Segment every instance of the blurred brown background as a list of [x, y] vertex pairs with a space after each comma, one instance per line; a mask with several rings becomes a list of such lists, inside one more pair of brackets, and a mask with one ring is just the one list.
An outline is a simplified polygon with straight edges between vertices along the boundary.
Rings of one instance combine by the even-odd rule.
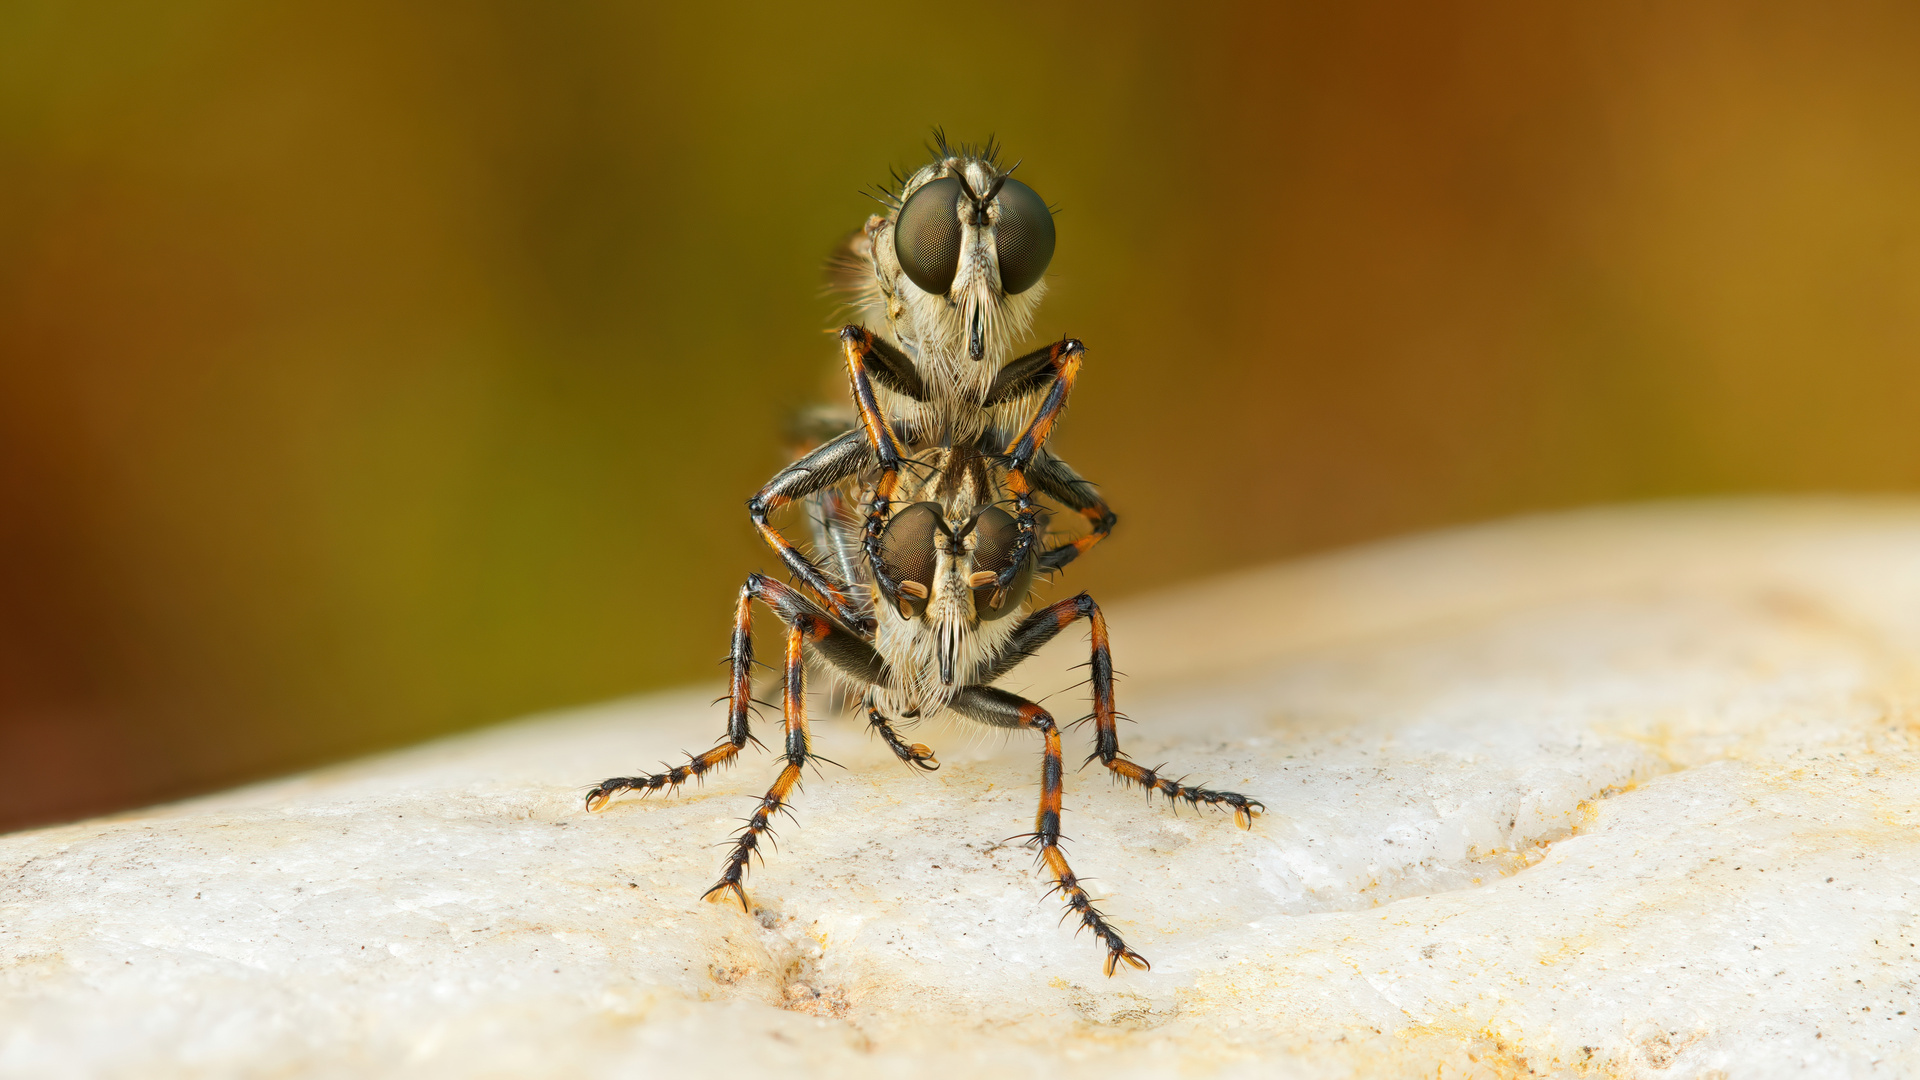
[[1714, 492], [1913, 489], [1920, 469], [1920, 8], [1905, 4], [974, 5], [711, 6], [649, 4], [17, 3], [0, 6], [0, 825], [28, 824], [204, 789], [537, 710], [719, 675], [730, 596], [747, 570], [766, 567], [741, 502], [782, 461], [778, 425], [791, 407], [835, 386], [819, 262], [871, 208], [859, 189], [921, 159], [928, 128], [1002, 140], [1027, 181], [1061, 207], [1059, 252], [1037, 336], [1083, 336], [1092, 361], [1059, 444], [1122, 512], [1121, 531], [1067, 579], [1106, 598], [1315, 548], [1530, 509]]

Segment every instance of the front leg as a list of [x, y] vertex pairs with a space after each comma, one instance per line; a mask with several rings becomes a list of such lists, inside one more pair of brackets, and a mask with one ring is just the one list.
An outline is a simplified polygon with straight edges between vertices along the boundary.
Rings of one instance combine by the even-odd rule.
[[790, 795], [798, 784], [805, 765], [812, 759], [804, 696], [804, 646], [826, 638], [834, 629], [826, 619], [805, 614], [794, 617], [788, 627], [784, 673], [783, 711], [785, 734], [785, 764], [734, 842], [723, 868], [720, 880], [702, 896], [706, 899], [719, 899], [730, 893], [746, 911], [752, 911], [743, 883], [751, 858], [759, 849], [761, 838], [771, 833], [771, 817], [787, 809]]
[[[877, 463], [883, 472], [879, 488], [890, 502], [878, 511], [882, 531], [901, 463], [899, 441], [878, 405], [875, 384], [916, 400], [924, 400], [925, 389], [910, 360], [883, 340], [857, 326], [847, 326], [840, 332], [861, 426], [828, 441], [782, 470], [747, 502], [756, 530], [798, 581], [820, 599], [836, 618], [858, 632], [869, 633], [877, 625], [866, 605], [851, 595], [851, 581], [837, 581], [818, 564], [801, 553], [771, 522], [772, 514], [789, 503], [819, 493]], [[882, 573], [877, 579], [890, 601], [894, 599], [891, 579]], [[870, 561], [877, 550], [877, 537], [867, 541]], [[868, 536], [876, 535], [870, 513]]]
[[926, 772], [937, 771], [940, 766], [933, 750], [922, 744], [908, 742], [895, 731], [890, 720], [869, 700], [866, 706], [871, 730], [878, 734], [894, 754], [904, 763]]
[[1093, 484], [1080, 477], [1068, 464], [1049, 451], [1042, 449], [1026, 471], [1027, 478], [1039, 491], [1080, 514], [1090, 526], [1087, 533], [1041, 552], [1038, 561], [1040, 569], [1052, 571], [1062, 569], [1111, 534], [1118, 518], [1100, 496]]
[[996, 578], [995, 607], [1004, 601], [1005, 592], [1024, 567], [1036, 539], [1036, 525], [1039, 509], [1033, 482], [1027, 472], [1050, 437], [1067, 404], [1070, 393], [1082, 365], [1085, 349], [1080, 341], [1069, 338], [1009, 364], [988, 394], [988, 404], [1047, 386], [1047, 392], [1031, 422], [1011, 441], [1005, 452], [1005, 484], [1015, 497], [1017, 534], [1007, 565]]
[[[881, 539], [890, 515], [893, 497], [899, 485], [902, 456], [894, 430], [880, 407], [874, 385], [877, 375], [884, 371], [891, 377], [902, 363], [909, 372], [912, 365], [870, 331], [850, 324], [840, 332], [852, 393], [874, 460], [881, 472], [867, 510], [863, 545], [873, 580], [883, 602], [897, 605], [899, 583], [888, 573], [882, 556]], [[893, 381], [889, 376], [878, 379], [883, 385]]]

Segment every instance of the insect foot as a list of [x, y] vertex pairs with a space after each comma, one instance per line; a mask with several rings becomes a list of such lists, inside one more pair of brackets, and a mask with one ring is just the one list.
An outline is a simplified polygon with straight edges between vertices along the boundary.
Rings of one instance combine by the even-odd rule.
[[1090, 930], [1108, 951], [1103, 967], [1105, 975], [1112, 977], [1116, 972], [1118, 963], [1123, 961], [1137, 970], [1151, 970], [1150, 962], [1126, 944], [1096, 907], [1071, 870], [1057, 844], [1042, 846], [1040, 856], [1056, 879], [1051, 890], [1065, 898], [1071, 913], [1080, 915], [1081, 928]]
[[689, 755], [689, 762], [657, 774], [610, 778], [596, 785], [585, 797], [585, 809], [590, 812], [599, 812], [617, 795], [627, 791], [639, 791], [644, 795], [663, 788], [676, 789], [688, 780], [702, 775], [720, 765], [730, 762], [738, 753], [741, 747], [728, 742], [723, 742], [701, 755]]

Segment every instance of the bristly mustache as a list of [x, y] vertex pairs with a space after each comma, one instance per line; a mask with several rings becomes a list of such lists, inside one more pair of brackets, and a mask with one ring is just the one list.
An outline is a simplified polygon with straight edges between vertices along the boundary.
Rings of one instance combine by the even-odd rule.
[[953, 622], [943, 619], [936, 626], [936, 650], [941, 680], [944, 685], [953, 685], [960, 642], [959, 626]]

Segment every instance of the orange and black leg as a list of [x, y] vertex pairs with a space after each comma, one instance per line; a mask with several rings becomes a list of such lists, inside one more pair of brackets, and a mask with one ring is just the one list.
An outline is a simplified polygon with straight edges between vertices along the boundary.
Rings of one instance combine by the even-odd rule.
[[1045, 389], [1045, 395], [1034, 417], [1005, 450], [1005, 485], [1015, 498], [1015, 518], [1018, 530], [1007, 568], [1001, 571], [996, 582], [997, 601], [1021, 571], [1036, 540], [1036, 523], [1039, 511], [1034, 479], [1028, 473], [1065, 410], [1072, 387], [1082, 366], [1085, 349], [1080, 341], [1069, 338], [1009, 363], [989, 390], [987, 404], [1009, 400]]
[[1079, 618], [1090, 622], [1091, 654], [1089, 666], [1096, 748], [1086, 762], [1100, 761], [1117, 779], [1144, 787], [1149, 799], [1157, 791], [1173, 803], [1184, 802], [1193, 806], [1216, 806], [1230, 809], [1239, 827], [1249, 829], [1255, 816], [1266, 809], [1261, 802], [1236, 793], [1197, 787], [1163, 775], [1160, 768], [1147, 768], [1129, 760], [1119, 748], [1113, 681], [1113, 667], [1104, 615], [1089, 595], [1082, 593], [1031, 613], [1014, 629], [1001, 653], [975, 677], [983, 683], [999, 678]]
[[1147, 960], [1130, 947], [1099, 911], [1069, 865], [1060, 844], [1063, 766], [1059, 729], [1050, 715], [1039, 705], [997, 688], [970, 685], [955, 693], [949, 706], [960, 714], [989, 725], [1038, 731], [1043, 739], [1041, 795], [1031, 842], [1053, 882], [1052, 890], [1064, 899], [1071, 912], [1079, 916], [1081, 928], [1091, 930], [1106, 952], [1104, 972], [1111, 977], [1122, 960], [1138, 970], [1151, 967]]
[[1109, 536], [1117, 521], [1116, 516], [1099, 495], [1093, 484], [1081, 477], [1065, 461], [1043, 449], [1037, 453], [1026, 474], [1033, 487], [1081, 515], [1089, 525], [1089, 531], [1077, 538], [1041, 552], [1038, 563], [1042, 570], [1060, 570]]
[[790, 619], [786, 641], [783, 703], [785, 764], [736, 839], [724, 864], [720, 880], [702, 896], [712, 900], [731, 893], [746, 911], [752, 910], [742, 883], [751, 859], [759, 850], [762, 837], [771, 835], [771, 817], [787, 808], [788, 800], [799, 782], [805, 765], [812, 759], [805, 707], [805, 666], [803, 650], [806, 645], [819, 642], [834, 631], [829, 621], [819, 615], [801, 614]]
[[[869, 560], [877, 559], [878, 534], [883, 531], [901, 464], [900, 439], [879, 406], [875, 384], [917, 400], [924, 400], [925, 390], [912, 361], [876, 335], [854, 325], [839, 331], [861, 426], [824, 443], [781, 471], [747, 503], [756, 529], [799, 582], [816, 595], [838, 620], [864, 634], [876, 626], [869, 605], [852, 593], [850, 578], [838, 580], [800, 552], [771, 522], [772, 514], [789, 503], [823, 491], [877, 462], [882, 471], [868, 525]], [[889, 600], [893, 600], [893, 581], [874, 563], [879, 583]], [[880, 517], [877, 527], [871, 519], [876, 513]]]
[[[898, 488], [902, 457], [899, 441], [880, 405], [874, 386], [876, 381], [909, 392], [894, 381], [900, 367], [910, 374], [913, 370], [910, 362], [899, 356], [877, 336], [860, 327], [850, 325], [839, 331], [854, 401], [875, 462], [881, 470], [867, 511], [863, 545], [875, 586], [880, 594], [878, 602], [897, 603], [899, 583], [887, 571], [881, 551], [881, 539], [890, 515], [893, 497]], [[919, 391], [918, 376], [914, 375], [913, 391]]]
[[1050, 344], [1007, 362], [995, 376], [983, 403], [990, 407], [1005, 404], [1038, 394], [1049, 388], [1056, 375], [1060, 353], [1070, 344], [1079, 344], [1072, 339], [1064, 339], [1060, 342]]
[[866, 705], [870, 728], [881, 737], [891, 751], [904, 763], [927, 772], [936, 771], [940, 766], [933, 751], [923, 744], [909, 743], [894, 730], [892, 723], [870, 700]]
[[596, 812], [621, 792], [671, 789], [732, 761], [749, 742], [757, 742], [750, 730], [753, 655], [752, 628], [753, 603], [767, 603], [788, 625], [803, 617], [816, 632], [810, 641], [817, 655], [853, 678], [872, 683], [886, 682], [887, 666], [870, 644], [828, 618], [822, 609], [798, 590], [759, 574], [751, 574], [741, 588], [736, 606], [729, 658], [730, 674], [726, 733], [714, 747], [699, 755], [690, 755], [687, 763], [656, 774], [611, 778], [600, 783], [586, 795], [586, 809]]
[[864, 632], [875, 624], [868, 607], [845, 579], [827, 571], [803, 553], [770, 523], [773, 514], [787, 505], [830, 488], [862, 470], [873, 461], [873, 452], [863, 431], [858, 429], [839, 435], [783, 469], [748, 501], [749, 514], [758, 532], [798, 582], [812, 592], [833, 615], [848, 626]]

